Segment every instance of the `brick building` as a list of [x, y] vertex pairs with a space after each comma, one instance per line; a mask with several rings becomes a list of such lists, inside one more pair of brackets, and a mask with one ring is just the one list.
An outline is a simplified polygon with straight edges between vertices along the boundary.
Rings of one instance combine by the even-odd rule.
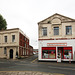
[[0, 58], [5, 58], [10, 59], [11, 58], [16, 59], [17, 55], [18, 57], [22, 57], [29, 56], [30, 55], [29, 51], [30, 52], [29, 46], [30, 48], [29, 43], [29, 38], [25, 35], [23, 31], [18, 28], [13, 28], [15, 29], [9, 29], [0, 31]]

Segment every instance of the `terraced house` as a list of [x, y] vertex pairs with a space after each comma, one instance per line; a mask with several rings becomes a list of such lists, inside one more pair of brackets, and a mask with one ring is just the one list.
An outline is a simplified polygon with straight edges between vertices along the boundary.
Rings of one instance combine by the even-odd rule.
[[60, 59], [59, 62], [64, 61], [75, 61], [75, 19], [70, 18], [56, 13], [56, 14], [53, 15], [43, 20], [38, 23], [38, 33], [39, 47], [38, 52], [39, 50], [39, 55], [38, 53], [39, 58], [37, 59], [44, 61], [58, 61], [58, 59]]
[[[16, 57], [22, 57], [29, 56], [30, 55], [30, 51], [31, 49], [29, 47], [29, 38], [25, 35], [23, 31], [18, 28], [13, 28], [15, 29], [9, 29], [0, 31], [0, 58], [4, 58], [11, 59], [9, 58], [16, 59]], [[33, 52], [33, 49], [32, 50]]]

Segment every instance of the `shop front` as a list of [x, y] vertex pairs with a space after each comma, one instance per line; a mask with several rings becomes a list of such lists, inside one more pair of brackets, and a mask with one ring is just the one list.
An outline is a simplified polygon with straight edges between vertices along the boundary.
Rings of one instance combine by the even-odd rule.
[[[69, 60], [74, 61], [74, 53], [75, 51], [74, 51], [74, 48], [75, 47], [71, 40], [71, 43], [67, 42], [66, 43], [48, 43], [49, 41], [47, 42], [47, 41], [42, 41], [42, 43], [40, 43], [39, 54], [41, 54], [41, 56], [39, 55], [39, 58], [40, 60], [50, 60], [50, 61], [58, 61], [60, 59], [60, 63], [61, 61], [69, 61]], [[41, 53], [40, 53], [41, 50]], [[40, 57], [42, 57], [40, 58]], [[47, 43], [46, 42], [47, 42]], [[42, 44], [42, 45], [41, 45]]]
[[[42, 57], [41, 55], [42, 59], [52, 59], [61, 58], [61, 60], [66, 59], [73, 59], [73, 54], [72, 47], [42, 47]], [[57, 50], [56, 51], [56, 49], [57, 49]]]

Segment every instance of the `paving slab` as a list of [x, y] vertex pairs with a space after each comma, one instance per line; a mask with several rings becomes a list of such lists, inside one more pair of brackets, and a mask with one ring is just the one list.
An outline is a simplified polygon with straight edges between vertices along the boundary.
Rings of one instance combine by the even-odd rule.
[[40, 72], [34, 71], [0, 71], [0, 75], [65, 75], [63, 74], [51, 73]]

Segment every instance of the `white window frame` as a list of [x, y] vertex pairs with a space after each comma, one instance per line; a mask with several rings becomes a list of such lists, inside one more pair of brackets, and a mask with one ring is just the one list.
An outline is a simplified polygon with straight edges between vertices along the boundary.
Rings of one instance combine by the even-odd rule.
[[4, 36], [4, 42], [7, 43], [7, 36]]
[[4, 54], [7, 54], [7, 49], [8, 48], [4, 47]]
[[[55, 29], [56, 27], [55, 27], [53, 28], [54, 36], [59, 35], [59, 30], [58, 30], [58, 34], [55, 34]], [[57, 26], [58, 29], [59, 27], [60, 26]]]
[[[47, 36], [47, 28], [48, 27], [42, 27], [42, 36]], [[44, 34], [44, 32], [45, 30], [46, 32], [46, 34]], [[46, 30], [45, 29], [43, 28], [46, 28]]]
[[[66, 26], [66, 35], [72, 35], [72, 26]], [[69, 32], [67, 32], [67, 27], [71, 27], [71, 33], [69, 28]]]
[[13, 40], [13, 36], [16, 37], [14, 36], [16, 35], [12, 35], [12, 42], [15, 42], [15, 38]]

